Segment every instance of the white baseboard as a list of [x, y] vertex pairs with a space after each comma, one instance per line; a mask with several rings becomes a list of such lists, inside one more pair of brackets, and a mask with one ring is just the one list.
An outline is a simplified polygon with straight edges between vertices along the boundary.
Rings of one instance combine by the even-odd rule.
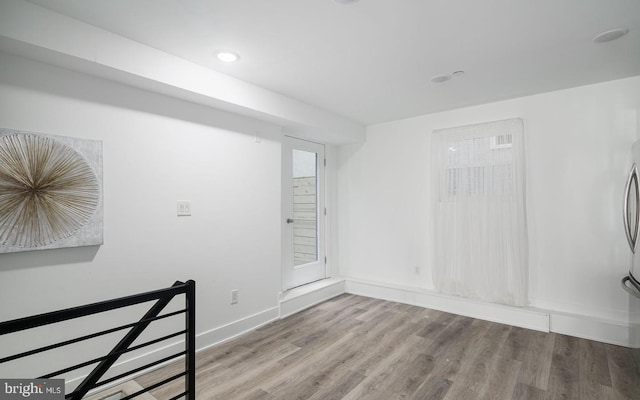
[[418, 288], [396, 286], [378, 282], [371, 282], [346, 278], [345, 283], [346, 293], [349, 293], [425, 307], [470, 317], [546, 332], [554, 332], [601, 342], [633, 348], [640, 348], [640, 324], [556, 311], [528, 307], [524, 308], [506, 306], [439, 294], [435, 292]]
[[345, 293], [345, 281], [342, 279], [326, 279], [311, 284], [296, 288], [280, 294], [280, 318], [284, 318], [339, 295]]
[[640, 348], [640, 325], [588, 316], [558, 312], [551, 312], [551, 331], [559, 333], [591, 340], [633, 348]]
[[545, 332], [549, 332], [549, 313], [526, 308], [512, 307], [496, 304], [483, 302], [457, 297], [444, 295], [431, 291], [415, 288], [401, 287], [378, 283], [346, 279], [346, 292], [349, 293], [409, 304], [479, 319], [531, 329]]
[[205, 349], [230, 340], [234, 338], [273, 321], [279, 319], [279, 307], [274, 307], [255, 314], [199, 334], [196, 336], [197, 352]]

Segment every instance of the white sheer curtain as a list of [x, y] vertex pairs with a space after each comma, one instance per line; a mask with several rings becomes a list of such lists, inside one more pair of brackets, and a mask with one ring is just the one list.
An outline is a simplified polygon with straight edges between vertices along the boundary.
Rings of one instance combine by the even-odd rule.
[[523, 124], [521, 119], [506, 120], [434, 131], [432, 139], [432, 154], [434, 222], [433, 247], [435, 255], [433, 273], [434, 283], [439, 292], [504, 304], [522, 306], [528, 303], [528, 252], [526, 228]]

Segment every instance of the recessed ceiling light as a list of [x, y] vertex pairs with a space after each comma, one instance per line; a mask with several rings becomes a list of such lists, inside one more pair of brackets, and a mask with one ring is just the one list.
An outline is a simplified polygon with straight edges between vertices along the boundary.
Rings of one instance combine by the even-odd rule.
[[623, 36], [629, 32], [629, 29], [618, 28], [620, 29], [615, 29], [603, 32], [595, 36], [592, 40], [596, 43], [603, 43], [615, 40]]
[[456, 71], [452, 73], [453, 77], [460, 77], [464, 75], [465, 73], [465, 71], [461, 70], [457, 70], [459, 71]]
[[216, 55], [217, 59], [224, 62], [229, 63], [234, 62], [239, 60], [239, 56], [235, 53], [228, 51], [220, 51], [216, 53]]
[[335, 0], [335, 2], [342, 4], [348, 4], [357, 2], [359, 0]]
[[451, 79], [453, 77], [450, 75], [437, 75], [433, 77], [432, 77], [430, 81], [433, 83], [442, 83], [447, 81]]

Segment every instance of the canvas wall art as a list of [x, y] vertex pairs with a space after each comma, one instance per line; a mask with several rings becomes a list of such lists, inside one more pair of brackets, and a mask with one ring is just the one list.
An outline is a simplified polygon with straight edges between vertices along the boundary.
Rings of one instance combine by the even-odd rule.
[[98, 141], [4, 129], [0, 129], [0, 253], [95, 245], [103, 244], [102, 142]]

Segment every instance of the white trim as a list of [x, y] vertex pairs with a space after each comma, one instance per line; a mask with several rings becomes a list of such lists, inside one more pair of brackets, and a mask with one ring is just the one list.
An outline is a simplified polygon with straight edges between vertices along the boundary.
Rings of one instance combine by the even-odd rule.
[[347, 293], [404, 303], [434, 309], [466, 316], [546, 332], [554, 332], [601, 342], [633, 348], [640, 348], [640, 324], [626, 321], [608, 319], [585, 315], [530, 307], [513, 307], [444, 295], [428, 290], [412, 287], [395, 286], [390, 284], [345, 278], [345, 288]]
[[410, 287], [393, 286], [376, 282], [370, 282], [348, 279], [346, 283], [346, 292], [349, 293], [404, 303], [461, 315], [545, 332], [549, 332], [549, 314], [543, 311], [526, 308], [507, 306], [440, 294], [432, 291]]
[[327, 279], [316, 282], [296, 288], [290, 290], [279, 295], [280, 305], [280, 318], [284, 318], [344, 293], [345, 293], [345, 281], [341, 279]]
[[640, 324], [629, 323], [605, 319], [583, 315], [558, 312], [551, 312], [551, 331], [572, 336], [633, 348], [640, 348]]
[[535, 298], [530, 298], [530, 304], [532, 308], [544, 310], [550, 310], [553, 314], [572, 315], [580, 315], [586, 318], [613, 321], [622, 321], [622, 323], [633, 322], [640, 322], [639, 314], [631, 310], [631, 312], [620, 310], [615, 311], [602, 307], [589, 306], [587, 310], [583, 305], [570, 303], [565, 303], [557, 301], [548, 301]]
[[279, 307], [274, 307], [244, 318], [199, 334], [196, 339], [196, 346], [198, 352], [230, 340], [266, 324], [277, 320], [279, 316]]

